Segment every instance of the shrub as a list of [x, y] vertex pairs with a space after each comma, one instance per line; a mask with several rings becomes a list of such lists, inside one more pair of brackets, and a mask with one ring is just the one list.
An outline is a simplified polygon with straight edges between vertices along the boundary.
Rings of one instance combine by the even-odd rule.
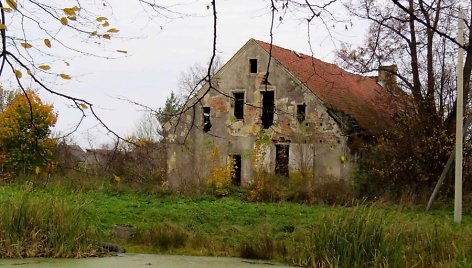
[[335, 180], [333, 179], [317, 185], [315, 185], [312, 191], [312, 197], [314, 198], [314, 202], [319, 204], [334, 205], [350, 205], [358, 199], [357, 192], [351, 182], [344, 180]]
[[287, 185], [286, 182], [287, 178], [280, 176], [270, 174], [264, 171], [256, 172], [256, 175], [250, 185], [249, 197], [248, 197], [250, 201], [256, 201], [275, 202], [283, 200], [284, 188], [285, 190]]
[[228, 157], [227, 163], [223, 166], [218, 164], [220, 161], [220, 152], [218, 148], [214, 148], [212, 151], [210, 160], [213, 165], [210, 170], [211, 175], [207, 180], [207, 185], [213, 193], [219, 196], [223, 196], [228, 195], [230, 191], [230, 187], [232, 183], [232, 180], [235, 174], [235, 161], [233, 157]]
[[396, 126], [391, 128], [388, 132], [376, 138], [374, 143], [363, 148], [364, 152], [359, 165], [360, 169], [354, 178], [359, 187], [360, 192], [365, 196], [370, 197], [378, 197], [387, 194], [392, 198], [398, 198], [406, 190], [417, 193], [424, 192], [430, 193], [443, 169], [451, 150], [453, 140], [450, 133], [442, 126], [437, 124], [427, 125], [421, 124], [415, 117], [401, 116], [397, 118]]

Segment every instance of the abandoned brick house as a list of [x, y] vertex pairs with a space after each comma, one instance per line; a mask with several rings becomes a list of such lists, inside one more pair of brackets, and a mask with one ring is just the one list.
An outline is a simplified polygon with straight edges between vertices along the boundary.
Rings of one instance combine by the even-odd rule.
[[[286, 176], [296, 172], [308, 172], [318, 178], [329, 179], [344, 179], [350, 177], [357, 157], [356, 144], [384, 130], [389, 124], [385, 118], [392, 116], [389, 93], [382, 87], [390, 77], [386, 70], [377, 77], [367, 77], [347, 72], [333, 64], [327, 63], [307, 55], [273, 45], [258, 40], [250, 39], [212, 78], [212, 89], [208, 83], [202, 87], [192, 99], [186, 103], [183, 109], [188, 109], [181, 116], [165, 126], [168, 145], [167, 175], [170, 185], [176, 185], [194, 180], [203, 180], [216, 159], [209, 157], [216, 148], [219, 155], [219, 161], [224, 164], [232, 156], [235, 162], [234, 183], [244, 185], [253, 178], [254, 160], [251, 156], [262, 133], [269, 136], [263, 159], [265, 171]], [[271, 55], [268, 73], [269, 55]]]

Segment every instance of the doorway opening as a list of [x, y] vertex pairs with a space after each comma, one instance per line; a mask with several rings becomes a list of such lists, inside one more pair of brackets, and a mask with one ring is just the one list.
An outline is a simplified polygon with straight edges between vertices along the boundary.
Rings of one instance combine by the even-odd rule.
[[234, 161], [234, 174], [232, 179], [232, 183], [235, 185], [241, 185], [241, 174], [242, 168], [241, 163], [242, 165], [241, 156], [242, 155], [234, 154], [229, 156], [232, 157]]
[[276, 152], [275, 169], [275, 173], [279, 175], [281, 175], [287, 177], [289, 176], [289, 145], [287, 144], [276, 144]]

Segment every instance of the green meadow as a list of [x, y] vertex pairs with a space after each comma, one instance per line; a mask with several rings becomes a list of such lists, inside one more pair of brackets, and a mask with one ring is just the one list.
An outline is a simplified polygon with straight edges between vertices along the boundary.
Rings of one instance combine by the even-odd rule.
[[[123, 245], [128, 252], [198, 255], [211, 256], [234, 256], [247, 258], [262, 259], [307, 267], [471, 267], [472, 260], [472, 218], [466, 214], [461, 225], [452, 222], [452, 210], [446, 209], [425, 212], [422, 207], [404, 207], [371, 203], [364, 203], [342, 206], [305, 205], [286, 202], [272, 203], [249, 202], [238, 196], [219, 198], [211, 196], [187, 197], [172, 195], [141, 193], [124, 187], [98, 186], [93, 189], [79, 190], [51, 184], [46, 187], [27, 184], [4, 185], [0, 190], [0, 258], [32, 257], [82, 257], [103, 255], [100, 244], [105, 242]], [[133, 236], [127, 239], [117, 237], [113, 230], [116, 223], [135, 226], [137, 231]]]

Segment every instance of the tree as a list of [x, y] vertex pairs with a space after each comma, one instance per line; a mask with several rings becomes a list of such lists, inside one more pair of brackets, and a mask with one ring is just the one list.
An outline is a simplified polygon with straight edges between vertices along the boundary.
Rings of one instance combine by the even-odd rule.
[[56, 142], [51, 136], [51, 128], [55, 125], [57, 118], [52, 105], [44, 104], [39, 97], [36, 92], [29, 90], [25, 94], [19, 95], [6, 107], [5, 111], [0, 113], [0, 158], [1, 174], [5, 175], [30, 173], [34, 171], [39, 172], [41, 168], [47, 167], [50, 162]]
[[[391, 65], [395, 67], [382, 69], [389, 76], [394, 77], [386, 87], [395, 96], [401, 91], [408, 96], [402, 107], [398, 107], [397, 127], [388, 131], [372, 149], [371, 154], [365, 161], [370, 178], [377, 180], [384, 185], [390, 185], [397, 193], [403, 190], [400, 186], [410, 185], [415, 190], [424, 189], [433, 185], [441, 172], [451, 150], [452, 140], [452, 132], [455, 122], [456, 54], [458, 45], [454, 38], [459, 2], [454, 0], [424, 1], [393, 1], [388, 3], [363, 0], [349, 4], [351, 14], [370, 21], [371, 25], [364, 46], [353, 48], [346, 43], [338, 53], [339, 58], [344, 66], [358, 72], [369, 72], [381, 69], [381, 65]], [[464, 90], [466, 98], [470, 90], [470, 75], [472, 68], [472, 47], [468, 44], [465, 48], [467, 53], [464, 71]], [[470, 39], [470, 27], [467, 35]], [[466, 8], [470, 11], [470, 5]]]
[[[16, 81], [21, 92], [26, 96], [27, 92], [23, 84], [27, 83], [39, 90], [44, 90], [52, 94], [66, 99], [82, 113], [82, 119], [88, 113], [97, 119], [99, 124], [118, 137], [98, 116], [95, 111], [92, 102], [75, 96], [65, 94], [56, 88], [57, 84], [73, 78], [65, 70], [71, 63], [65, 59], [77, 55], [83, 55], [109, 58], [127, 51], [119, 50], [110, 52], [105, 50], [101, 53], [94, 54], [90, 47], [100, 47], [119, 32], [102, 13], [111, 8], [106, 1], [73, 1], [66, 4], [61, 1], [49, 1], [45, 3], [34, 0], [30, 0], [18, 2], [14, 0], [0, 0], [0, 76], [7, 76]], [[70, 41], [72, 35], [76, 43]]]
[[188, 69], [182, 71], [179, 77], [178, 82], [179, 93], [180, 102], [184, 102], [194, 95], [198, 89], [204, 85], [207, 81], [208, 68], [210, 68], [210, 72], [211, 76], [215, 75], [218, 70], [223, 66], [223, 61], [220, 56], [216, 55], [213, 63], [210, 67], [208, 62], [205, 66], [198, 62], [193, 65], [188, 67]]
[[11, 90], [7, 90], [0, 86], [0, 112], [3, 112], [6, 108], [14, 99], [19, 93]]
[[161, 126], [160, 128], [159, 123], [156, 116], [151, 112], [146, 112], [138, 122], [136, 125], [136, 129], [133, 135], [138, 141], [155, 142], [159, 140], [161, 136], [160, 132]]
[[[352, 48], [347, 44], [337, 53], [344, 66], [358, 72], [370, 72], [374, 70], [378, 70], [379, 66], [393, 64], [398, 68], [394, 71], [389, 71], [392, 75], [397, 77], [398, 84], [403, 91], [411, 95], [421, 121], [425, 124], [431, 123], [435, 124], [450, 123], [451, 116], [455, 113], [455, 72], [457, 44], [452, 41], [457, 21], [457, 10], [458, 2], [454, 0], [444, 0], [434, 1], [431, 5], [426, 1], [404, 1], [409, 5], [405, 7], [396, 1], [388, 4], [363, 0], [357, 4], [349, 3], [351, 14], [370, 21], [371, 25], [365, 43], [362, 47]], [[468, 53], [465, 70], [466, 96], [469, 89], [468, 82], [472, 65], [472, 53]], [[408, 12], [397, 6], [405, 8]]]
[[[135, 138], [140, 141], [150, 142], [154, 142], [160, 139], [164, 136], [164, 125], [168, 122], [174, 117], [179, 114], [182, 102], [173, 91], [171, 93], [167, 98], [165, 103], [163, 107], [160, 107], [156, 110], [138, 103], [130, 102], [147, 110], [147, 111], [138, 123], [134, 134]], [[133, 139], [127, 139], [130, 140], [135, 140]]]
[[155, 115], [160, 125], [161, 129], [159, 132], [162, 136], [164, 134], [163, 133], [162, 129], [167, 122], [169, 122], [174, 115], [177, 114], [181, 106], [181, 102], [172, 91], [171, 94], [166, 100], [164, 107], [158, 109]]

